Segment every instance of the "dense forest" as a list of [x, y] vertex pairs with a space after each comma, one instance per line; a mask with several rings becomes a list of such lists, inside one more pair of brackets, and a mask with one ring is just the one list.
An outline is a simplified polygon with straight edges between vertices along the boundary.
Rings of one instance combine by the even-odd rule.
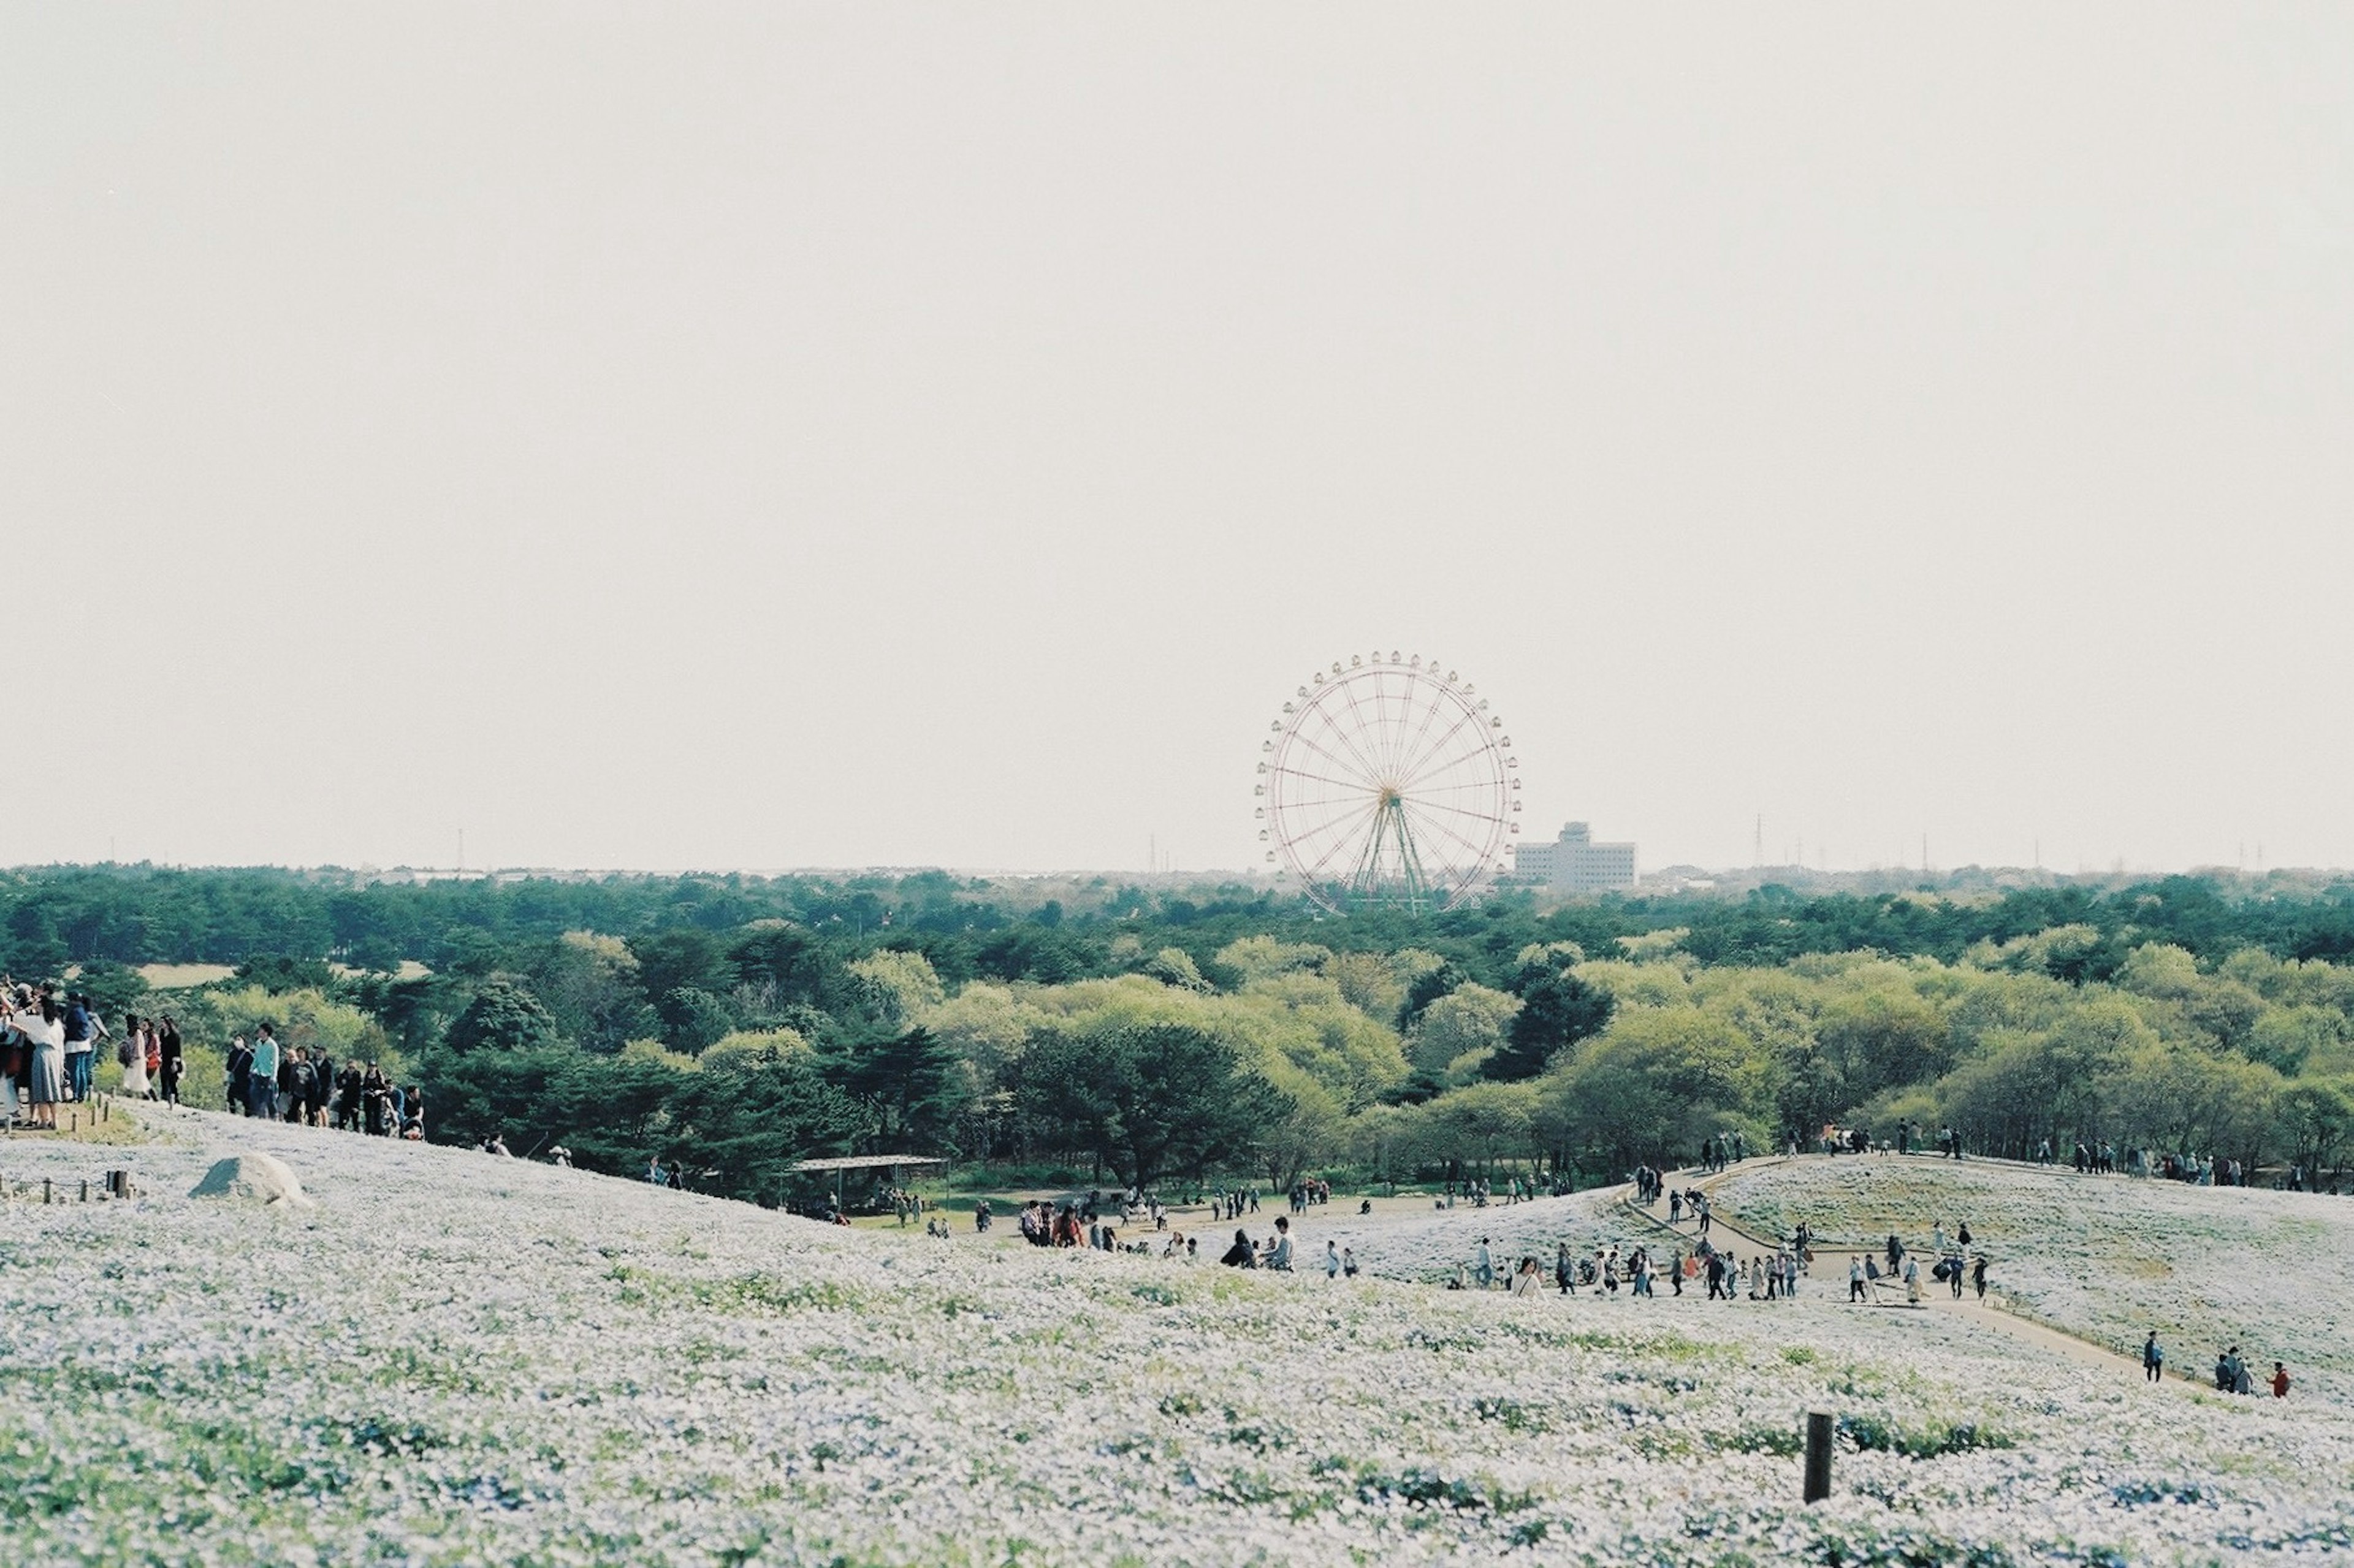
[[[1971, 1148], [2009, 1155], [2080, 1139], [2334, 1171], [2354, 1133], [2354, 882], [2198, 876], [1988, 886], [1962, 875], [1894, 891], [1756, 889], [1539, 906], [1524, 893], [1423, 918], [1394, 911], [1337, 920], [1259, 886], [1144, 887], [1097, 880], [705, 876], [376, 880], [339, 873], [104, 867], [22, 871], [0, 878], [0, 967], [20, 979], [71, 972], [112, 1012], [172, 1012], [199, 1048], [196, 1096], [218, 1097], [217, 1048], [263, 1019], [343, 1060], [380, 1060], [425, 1089], [432, 1137], [461, 1142], [500, 1132], [518, 1153], [561, 1141], [581, 1164], [622, 1173], [678, 1158], [708, 1187], [769, 1202], [790, 1198], [793, 1160], [832, 1152], [939, 1153], [1007, 1171], [1149, 1183], [1246, 1172], [1281, 1185], [1310, 1171], [1404, 1182], [1532, 1163], [1592, 1179], [1734, 1130], [1759, 1148], [1831, 1125], [1956, 1127]], [[230, 977], [150, 994], [141, 965], [233, 965]]]

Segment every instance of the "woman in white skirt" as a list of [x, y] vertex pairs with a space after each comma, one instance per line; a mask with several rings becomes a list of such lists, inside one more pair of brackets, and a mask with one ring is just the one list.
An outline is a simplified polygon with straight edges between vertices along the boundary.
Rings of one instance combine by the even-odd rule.
[[143, 1021], [134, 1015], [125, 1019], [124, 1039], [118, 1051], [118, 1058], [124, 1069], [119, 1092], [125, 1097], [147, 1098], [150, 1094], [146, 1064], [150, 1040], [150, 1028]]
[[34, 1127], [56, 1128], [57, 1106], [63, 1097], [64, 1033], [62, 1012], [53, 999], [44, 995], [37, 1004], [20, 989], [14, 1010], [0, 1015], [0, 1022], [17, 1031], [27, 1041], [32, 1054], [28, 1084]]

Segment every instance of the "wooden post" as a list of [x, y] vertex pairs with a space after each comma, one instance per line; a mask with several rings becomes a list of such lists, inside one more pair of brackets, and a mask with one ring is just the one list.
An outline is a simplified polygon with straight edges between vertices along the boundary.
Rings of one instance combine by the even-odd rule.
[[90, 1184], [86, 1178], [81, 1180], [80, 1191], [80, 1202], [86, 1203], [90, 1201]]
[[1833, 1428], [1832, 1415], [1824, 1412], [1808, 1412], [1807, 1418], [1804, 1487], [1804, 1501], [1811, 1503], [1829, 1497]]
[[45, 1205], [49, 1204], [53, 1202], [52, 1179], [46, 1176], [43, 1181], [43, 1197], [42, 1201]]

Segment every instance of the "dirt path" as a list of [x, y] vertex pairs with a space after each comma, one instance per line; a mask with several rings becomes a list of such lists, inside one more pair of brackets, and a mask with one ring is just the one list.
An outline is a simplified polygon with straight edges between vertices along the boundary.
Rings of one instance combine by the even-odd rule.
[[[2139, 1358], [2121, 1355], [2107, 1347], [2002, 1309], [1999, 1294], [1981, 1303], [1967, 1294], [1959, 1299], [1952, 1298], [1947, 1286], [1924, 1289], [1922, 1307], [1967, 1318], [2073, 1361], [2143, 1382]], [[1787, 1157], [1757, 1157], [1712, 1174], [1686, 1171], [1665, 1173], [1663, 1181], [1682, 1191], [1696, 1187], [1705, 1193], [1734, 1175], [1785, 1162]], [[1712, 1209], [1710, 1240], [1721, 1245], [1769, 1255], [1778, 1249], [1780, 1241], [1766, 1239]], [[1843, 1291], [1851, 1260], [1865, 1254], [1864, 1250], [1817, 1248], [1816, 1265], [1830, 1265], [1822, 1276], [1808, 1276], [1819, 1289]], [[1698, 1223], [1689, 1218], [1675, 1225], [1635, 1201], [1630, 1186], [1621, 1199], [1628, 1213], [1681, 1237], [1698, 1239]], [[2177, 1370], [2168, 1381], [2195, 1388], [2204, 1385]], [[1912, 1310], [1908, 1304], [1884, 1301], [1882, 1305]]]

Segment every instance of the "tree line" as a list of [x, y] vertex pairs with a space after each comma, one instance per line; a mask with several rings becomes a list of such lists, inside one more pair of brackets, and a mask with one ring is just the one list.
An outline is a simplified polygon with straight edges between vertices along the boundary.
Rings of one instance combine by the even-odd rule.
[[[1253, 887], [1146, 890], [1101, 879], [1043, 885], [906, 878], [634, 877], [381, 884], [334, 874], [86, 868], [11, 874], [0, 885], [0, 966], [23, 978], [67, 969], [117, 1011], [172, 1011], [200, 1048], [268, 1015], [344, 1059], [377, 1060], [426, 1088], [432, 1136], [455, 1141], [500, 1133], [518, 1153], [561, 1141], [581, 1165], [633, 1174], [651, 1158], [679, 1159], [714, 1188], [771, 1203], [792, 1195], [791, 1163], [814, 1153], [921, 1152], [1087, 1181], [1190, 1181], [1244, 1172], [1282, 1185], [1312, 1170], [1410, 1181], [1534, 1163], [1590, 1179], [1691, 1155], [1703, 1137], [1735, 1130], [1760, 1148], [1833, 1124], [1954, 1126], [1989, 1153], [2091, 1139], [2334, 1171], [2354, 1126], [2354, 898], [2345, 887], [2181, 877], [2134, 884], [1610, 899], [1542, 910], [1522, 895], [1420, 919], [1395, 913], [1337, 922]], [[132, 965], [209, 958], [240, 966], [230, 980], [150, 999]]]

